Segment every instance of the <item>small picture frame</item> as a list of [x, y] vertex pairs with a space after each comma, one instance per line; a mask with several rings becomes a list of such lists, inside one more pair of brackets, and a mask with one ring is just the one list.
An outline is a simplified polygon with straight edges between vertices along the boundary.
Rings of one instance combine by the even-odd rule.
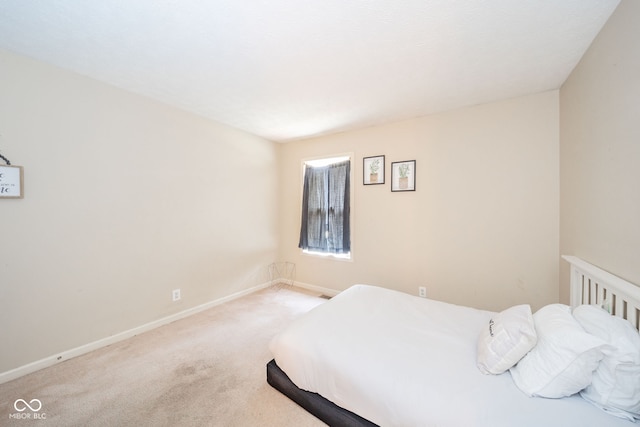
[[391, 162], [391, 192], [415, 191], [416, 160], [409, 160], [411, 161]]
[[385, 183], [385, 155], [380, 155], [376, 156], [367, 157], [363, 158], [363, 185], [376, 185]]
[[7, 198], [23, 198], [23, 168], [20, 166], [0, 166], [0, 199]]

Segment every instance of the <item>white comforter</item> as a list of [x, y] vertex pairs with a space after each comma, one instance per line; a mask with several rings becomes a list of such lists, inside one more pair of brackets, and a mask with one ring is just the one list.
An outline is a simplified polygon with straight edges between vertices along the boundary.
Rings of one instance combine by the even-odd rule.
[[429, 426], [483, 426], [490, 427], [509, 426], [632, 426], [636, 424], [611, 416], [596, 408], [577, 395], [562, 399], [528, 398], [516, 387], [509, 373], [496, 376], [482, 374], [476, 366], [476, 343], [479, 332], [493, 313], [417, 297], [379, 287], [355, 285], [296, 320], [272, 341], [271, 350], [278, 365], [299, 388], [318, 393], [338, 405], [382, 426], [424, 427]]

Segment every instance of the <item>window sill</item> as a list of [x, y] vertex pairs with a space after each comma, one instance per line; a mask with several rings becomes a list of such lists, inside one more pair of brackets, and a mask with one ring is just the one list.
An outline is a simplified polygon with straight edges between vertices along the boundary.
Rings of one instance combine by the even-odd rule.
[[344, 254], [338, 254], [321, 252], [317, 252], [305, 250], [302, 250], [302, 254], [308, 256], [321, 259], [333, 260], [337, 261], [348, 262], [352, 262], [353, 258], [352, 253]]

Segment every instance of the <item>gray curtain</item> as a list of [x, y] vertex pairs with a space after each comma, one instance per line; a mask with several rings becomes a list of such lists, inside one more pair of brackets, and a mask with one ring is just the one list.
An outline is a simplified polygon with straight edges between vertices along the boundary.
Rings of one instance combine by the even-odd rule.
[[318, 167], [306, 166], [305, 171], [303, 194], [301, 230], [300, 234], [299, 247], [306, 250], [335, 253], [350, 253], [350, 160], [326, 166]]

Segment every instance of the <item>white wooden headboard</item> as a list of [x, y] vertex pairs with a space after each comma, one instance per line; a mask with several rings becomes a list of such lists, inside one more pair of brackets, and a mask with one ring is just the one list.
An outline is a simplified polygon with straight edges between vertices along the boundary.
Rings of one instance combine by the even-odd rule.
[[571, 264], [570, 287], [570, 304], [572, 308], [582, 304], [599, 305], [614, 315], [629, 320], [636, 329], [640, 330], [640, 288], [632, 283], [605, 271], [575, 256], [563, 256], [563, 258]]

